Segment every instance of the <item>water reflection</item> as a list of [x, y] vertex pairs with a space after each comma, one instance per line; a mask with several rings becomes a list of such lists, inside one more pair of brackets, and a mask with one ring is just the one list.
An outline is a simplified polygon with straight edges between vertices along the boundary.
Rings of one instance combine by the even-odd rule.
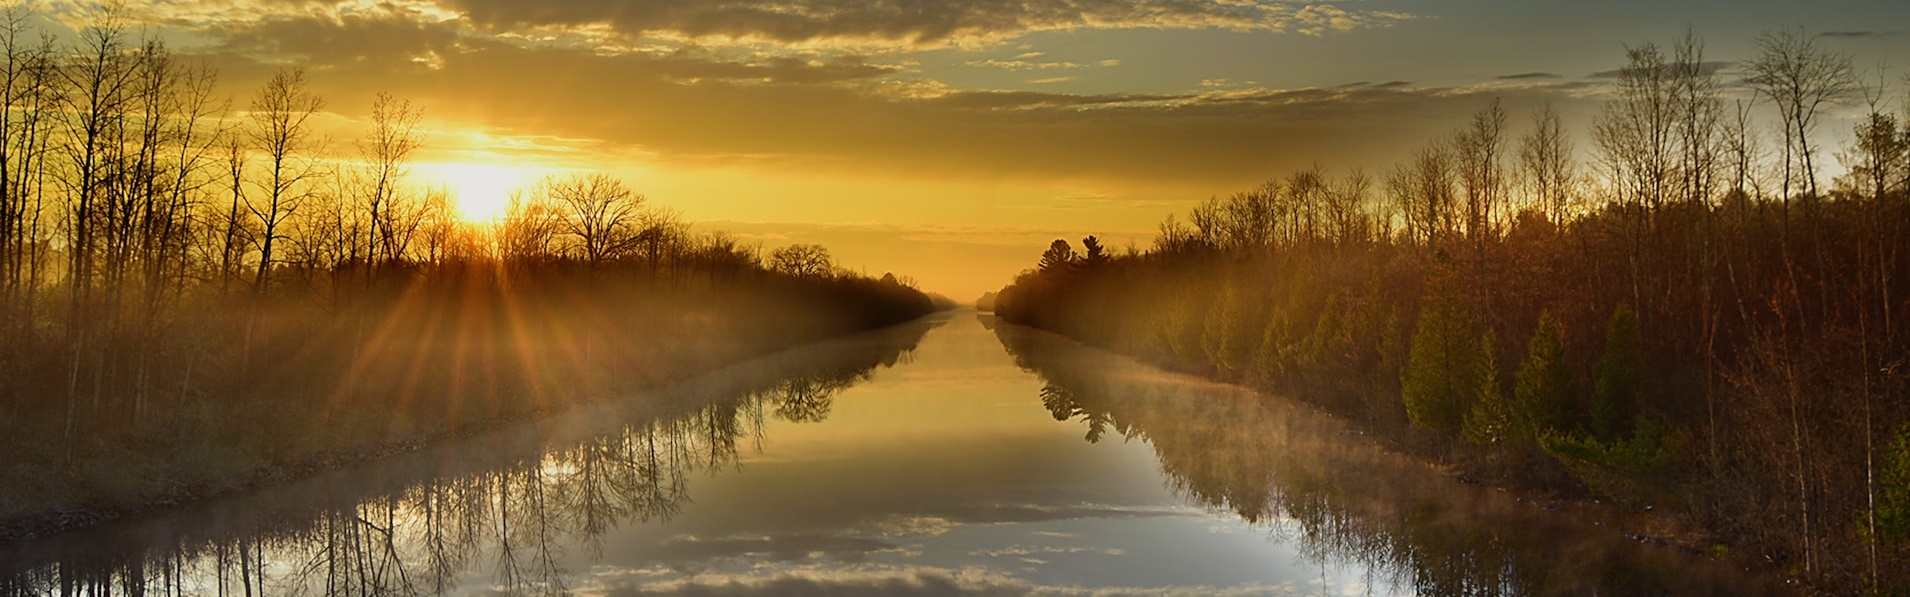
[[1277, 400], [1157, 370], [1047, 334], [962, 314], [779, 356], [653, 395], [497, 430], [361, 467], [49, 540], [0, 548], [0, 594], [386, 595], [397, 594], [689, 594], [1143, 595], [1769, 593], [1723, 566], [1660, 548], [1642, 548], [1616, 529], [1468, 485], [1380, 449], [1332, 418]]
[[1040, 402], [1056, 420], [1074, 422], [1086, 442], [1106, 442], [1110, 434], [1151, 445], [1166, 484], [1184, 500], [1237, 516], [1264, 529], [1322, 569], [1357, 570], [1365, 589], [1427, 595], [1679, 594], [1762, 594], [1775, 588], [1726, 565], [1664, 547], [1648, 547], [1628, 538], [1622, 523], [1567, 514], [1493, 490], [1461, 484], [1413, 460], [1383, 450], [1341, 421], [1294, 403], [1174, 375], [1043, 332], [999, 323], [993, 329], [1021, 368], [1041, 376]]
[[86, 594], [337, 595], [439, 594], [472, 590], [518, 594], [566, 594], [570, 550], [601, 552], [605, 535], [621, 527], [671, 519], [687, 504], [692, 478], [739, 467], [743, 447], [760, 446], [770, 417], [797, 422], [825, 421], [836, 394], [865, 380], [876, 370], [906, 363], [921, 338], [943, 320], [927, 320], [746, 363], [637, 399], [579, 409], [548, 420], [512, 426], [347, 471], [334, 472], [202, 506], [157, 513], [82, 532], [0, 548], [0, 595]]

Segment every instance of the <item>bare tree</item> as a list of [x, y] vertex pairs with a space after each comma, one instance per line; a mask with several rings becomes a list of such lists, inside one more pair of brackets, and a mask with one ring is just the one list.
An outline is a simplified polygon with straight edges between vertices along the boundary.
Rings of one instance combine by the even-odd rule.
[[1563, 130], [1561, 118], [1548, 102], [1533, 113], [1533, 129], [1520, 139], [1519, 160], [1530, 203], [1535, 206], [1554, 223], [1563, 223], [1574, 207], [1577, 172], [1572, 143]]
[[1503, 216], [1497, 213], [1502, 207], [1503, 176], [1502, 157], [1504, 144], [1503, 133], [1507, 117], [1499, 99], [1494, 98], [1488, 107], [1474, 114], [1468, 125], [1455, 135], [1452, 147], [1461, 186], [1465, 194], [1464, 224], [1467, 236], [1474, 239], [1479, 246], [1494, 233], [1495, 221]]
[[369, 276], [385, 262], [403, 257], [399, 244], [402, 207], [396, 205], [399, 201], [399, 183], [408, 173], [409, 159], [423, 142], [416, 129], [421, 111], [409, 102], [382, 92], [375, 97], [370, 116], [372, 128], [367, 137], [359, 141], [358, 148], [366, 167], [366, 188], [361, 199], [366, 209], [367, 226], [366, 251]]
[[1692, 28], [1688, 27], [1673, 49], [1673, 59], [1668, 66], [1674, 108], [1673, 129], [1679, 158], [1676, 173], [1678, 185], [1677, 198], [1684, 201], [1709, 205], [1712, 198], [1721, 147], [1722, 110], [1721, 85], [1712, 69], [1705, 63], [1703, 42]]
[[[821, 245], [798, 243], [779, 248], [771, 253], [769, 263], [773, 270], [798, 277], [817, 278], [828, 276], [835, 268], [829, 251]], [[1056, 241], [1064, 244], [1066, 241]]]
[[1844, 98], [1856, 89], [1856, 79], [1848, 57], [1817, 45], [1814, 37], [1800, 30], [1787, 29], [1762, 33], [1753, 42], [1759, 55], [1748, 65], [1751, 74], [1749, 81], [1759, 94], [1771, 100], [1779, 113], [1784, 138], [1782, 195], [1787, 203], [1802, 177], [1801, 189], [1810, 197], [1818, 196], [1811, 134], [1825, 105]]
[[1593, 136], [1599, 154], [1611, 174], [1610, 182], [1622, 202], [1641, 204], [1653, 212], [1666, 200], [1675, 165], [1673, 137], [1677, 107], [1671, 68], [1657, 44], [1647, 42], [1639, 47], [1626, 47], [1627, 65], [1620, 70], [1615, 89], [1617, 97], [1606, 102], [1594, 125]]
[[299, 208], [311, 192], [310, 183], [321, 174], [318, 162], [305, 154], [318, 148], [311, 120], [323, 106], [323, 100], [309, 89], [302, 69], [281, 69], [273, 75], [257, 93], [251, 103], [249, 137], [254, 146], [265, 155], [267, 169], [262, 180], [255, 181], [263, 197], [247, 197], [246, 205], [259, 223], [259, 263], [254, 285], [255, 292], [262, 293], [267, 290], [274, 257], [275, 242], [284, 236], [283, 225]]
[[1426, 243], [1430, 245], [1438, 237], [1456, 230], [1457, 224], [1454, 212], [1457, 199], [1454, 176], [1453, 153], [1448, 144], [1435, 140], [1424, 147], [1416, 154], [1410, 168], [1411, 210], [1417, 213], [1417, 217], [1410, 217], [1408, 221], [1417, 221]]
[[65, 64], [56, 70], [64, 88], [60, 110], [64, 113], [65, 156], [70, 163], [61, 181], [69, 198], [66, 214], [69, 308], [69, 335], [74, 337], [76, 360], [83, 331], [96, 319], [92, 304], [98, 245], [98, 228], [103, 212], [105, 171], [123, 147], [117, 135], [124, 119], [132, 70], [125, 45], [123, 20], [115, 10], [102, 10], [81, 33]]
[[546, 179], [540, 190], [560, 212], [562, 230], [575, 238], [576, 249], [584, 260], [594, 268], [627, 252], [636, 241], [640, 216], [644, 197], [631, 191], [618, 179], [602, 173], [561, 179]]
[[504, 216], [495, 230], [498, 256], [508, 264], [529, 264], [547, 260], [555, 256], [555, 240], [561, 225], [561, 215], [541, 193], [529, 194], [514, 191], [509, 200]]

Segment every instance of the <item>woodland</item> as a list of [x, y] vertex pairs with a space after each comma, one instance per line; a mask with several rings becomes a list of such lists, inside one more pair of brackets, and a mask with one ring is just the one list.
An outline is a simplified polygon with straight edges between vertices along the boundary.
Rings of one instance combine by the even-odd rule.
[[1711, 534], [1701, 549], [1720, 555], [1749, 550], [1811, 587], [1833, 593], [1900, 592], [1910, 586], [1910, 382], [1905, 263], [1910, 216], [1910, 133], [1887, 74], [1861, 70], [1802, 31], [1780, 30], [1755, 38], [1756, 56], [1728, 71], [1710, 67], [1698, 36], [1630, 47], [1582, 149], [1552, 108], [1511, 115], [1495, 100], [1403, 162], [1381, 172], [1301, 170], [1166, 219], [1149, 249], [1112, 253], [1095, 238], [1054, 241], [1036, 265], [990, 299], [999, 316], [1206, 376], [1296, 397], [1357, 422], [1391, 444], [1455, 467], [1462, 477], [1670, 512]]

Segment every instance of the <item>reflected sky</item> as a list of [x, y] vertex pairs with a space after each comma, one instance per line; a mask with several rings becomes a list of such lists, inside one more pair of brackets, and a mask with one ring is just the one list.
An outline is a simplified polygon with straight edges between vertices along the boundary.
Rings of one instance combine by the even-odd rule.
[[1662, 548], [1637, 546], [1609, 528], [1564, 519], [1511, 497], [1460, 484], [1374, 446], [1331, 419], [1288, 402], [1170, 374], [1030, 329], [989, 326], [988, 315], [958, 314], [797, 351], [649, 396], [492, 433], [379, 464], [33, 544], [0, 548], [0, 559], [19, 559], [0, 594], [148, 592], [190, 594], [391, 594], [771, 595], [1214, 594], [1266, 595], [1717, 591], [1744, 581], [1726, 567]]
[[[1273, 529], [1251, 525], [1230, 514], [1188, 505], [1163, 482], [1152, 452], [1144, 441], [1084, 443], [1077, 425], [1055, 421], [1036, 399], [1044, 381], [1021, 370], [973, 316], [963, 315], [931, 333], [904, 367], [884, 370], [835, 396], [828, 418], [818, 423], [773, 419], [764, 427], [761, 451], [744, 454], [733, 467], [692, 481], [686, 506], [672, 519], [616, 532], [595, 549], [572, 549], [564, 564], [578, 575], [573, 588], [582, 593], [643, 594], [682, 591], [719, 594], [785, 594], [794, 591], [948, 594], [1043, 591], [1073, 593], [1099, 589], [1146, 592], [1177, 589], [1200, 595], [1227, 588], [1250, 594], [1317, 593], [1323, 571], [1285, 544], [1268, 539]], [[1337, 588], [1354, 587], [1358, 577], [1329, 569], [1328, 582]], [[492, 590], [490, 577], [472, 574], [465, 589], [475, 594]]]

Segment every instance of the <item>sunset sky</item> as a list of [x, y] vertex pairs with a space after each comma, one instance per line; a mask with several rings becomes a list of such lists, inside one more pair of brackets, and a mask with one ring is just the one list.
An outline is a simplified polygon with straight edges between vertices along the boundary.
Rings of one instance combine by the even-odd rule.
[[[239, 107], [266, 76], [283, 65], [302, 65], [326, 104], [333, 151], [348, 152], [376, 93], [385, 91], [423, 106], [428, 136], [417, 174], [460, 181], [455, 188], [526, 185], [551, 172], [606, 171], [706, 230], [727, 230], [771, 248], [791, 242], [823, 242], [851, 269], [912, 275], [926, 288], [966, 301], [1029, 267], [1052, 238], [1099, 234], [1113, 246], [1144, 245], [1164, 215], [1315, 163], [1333, 171], [1383, 168], [1499, 96], [1522, 134], [1530, 108], [1551, 100], [1582, 135], [1629, 43], [1669, 42], [1690, 24], [1730, 82], [1760, 30], [1801, 26], [1866, 69], [1888, 60], [1894, 83], [1910, 70], [1910, 7], [1901, 0], [1723, 1], [1712, 2], [1515, 0], [1277, 2], [1262, 0], [865, 0], [399, 0], [391, 2], [304, 0], [132, 0], [131, 17], [182, 52], [210, 56]], [[64, 23], [83, 22], [84, 8], [57, 2], [46, 11]], [[1849, 125], [1839, 119], [1824, 126], [1840, 135]]]

